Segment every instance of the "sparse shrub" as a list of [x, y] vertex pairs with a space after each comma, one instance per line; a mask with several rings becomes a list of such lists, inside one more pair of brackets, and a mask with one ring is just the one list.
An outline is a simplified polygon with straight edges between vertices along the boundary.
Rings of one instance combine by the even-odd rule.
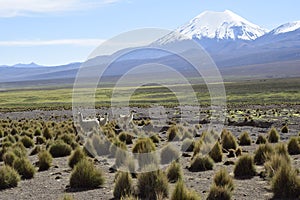
[[170, 127], [167, 131], [167, 137], [168, 141], [179, 141], [181, 137], [180, 134], [179, 128], [176, 126], [174, 125]]
[[175, 161], [173, 161], [169, 167], [167, 169], [167, 175], [169, 182], [175, 182], [182, 179], [183, 175], [183, 174], [180, 163], [179, 163]]
[[4, 164], [11, 166], [13, 166], [13, 162], [17, 159], [17, 157], [14, 153], [13, 151], [7, 151], [2, 157], [2, 158], [4, 162]]
[[266, 144], [267, 143], [267, 139], [265, 138], [266, 137], [260, 134], [257, 139], [256, 142], [256, 144]]
[[211, 188], [210, 189], [207, 199], [208, 200], [230, 200], [232, 195], [230, 189], [228, 189], [228, 187], [224, 186], [226, 187], [219, 187], [213, 184]]
[[96, 168], [95, 167], [91, 162], [86, 159], [81, 160], [78, 164], [76, 164], [71, 174], [70, 180], [70, 184], [71, 188], [80, 188], [91, 189], [96, 188], [104, 184], [104, 179], [103, 174], [101, 170]]
[[216, 162], [221, 162], [222, 160], [223, 155], [222, 148], [219, 142], [216, 142], [216, 143], [213, 147], [211, 151], [210, 150], [209, 155], [214, 161], [214, 162], [218, 163]]
[[223, 148], [227, 150], [228, 151], [230, 149], [234, 149], [234, 151], [237, 147], [237, 144], [236, 139], [230, 131], [227, 131], [223, 133], [221, 137], [222, 137], [222, 144]]
[[280, 136], [276, 129], [274, 127], [272, 128], [271, 129], [268, 134], [268, 142], [273, 143], [277, 143], [279, 140]]
[[295, 155], [300, 154], [300, 148], [299, 139], [297, 137], [294, 137], [290, 138], [290, 139], [288, 143], [288, 151], [290, 155]]
[[43, 129], [43, 137], [45, 137], [48, 141], [48, 139], [52, 139], [53, 135], [52, 131], [51, 133], [48, 127], [47, 127]]
[[230, 176], [229, 175], [226, 169], [224, 168], [223, 168], [215, 174], [214, 179], [214, 184], [219, 187], [227, 187], [228, 190], [232, 191], [234, 190], [234, 186], [232, 177]]
[[289, 132], [288, 127], [289, 126], [285, 125], [281, 128], [281, 133], [288, 133]]
[[74, 150], [68, 160], [68, 164], [71, 168], [75, 168], [73, 167], [80, 161], [86, 158], [86, 156], [83, 150], [79, 147], [78, 148]]
[[94, 135], [92, 138], [92, 143], [95, 150], [98, 156], [107, 155], [111, 152], [109, 150], [110, 148], [110, 142], [105, 138], [101, 139], [99, 135]]
[[55, 141], [50, 147], [49, 150], [50, 153], [54, 158], [59, 157], [64, 157], [70, 155], [72, 150], [71, 146], [67, 144], [60, 140]]
[[195, 142], [191, 139], [187, 138], [183, 140], [181, 148], [181, 151], [188, 152], [192, 152], [194, 148]]
[[279, 168], [273, 177], [271, 181], [271, 187], [275, 197], [277, 198], [286, 199], [294, 199], [299, 198], [300, 194], [300, 179], [296, 171], [289, 165], [285, 164]]
[[239, 140], [239, 144], [243, 146], [247, 146], [251, 145], [251, 139], [248, 132], [244, 132], [240, 135]]
[[133, 192], [133, 182], [130, 173], [126, 172], [117, 172], [119, 173], [115, 175], [117, 176], [115, 183], [113, 194], [116, 199], [121, 199], [119, 198], [125, 197], [132, 194]]
[[173, 192], [171, 198], [171, 200], [199, 200], [201, 199], [199, 195], [195, 192], [191, 190], [187, 189], [182, 180], [179, 180], [176, 184]]
[[34, 177], [36, 171], [34, 167], [28, 159], [29, 158], [22, 157], [24, 158], [18, 158], [14, 161], [13, 166], [14, 169], [20, 174], [22, 179], [30, 179]]
[[234, 168], [234, 176], [237, 178], [249, 178], [253, 177], [256, 173], [256, 171], [254, 163], [253, 157], [249, 155], [242, 155], [237, 161]]
[[268, 144], [263, 144], [259, 145], [258, 149], [254, 152], [255, 156], [254, 154], [254, 160], [256, 164], [260, 165], [264, 164], [266, 160], [270, 158], [273, 153], [274, 155], [274, 150], [272, 146], [271, 145], [267, 143]]
[[46, 150], [41, 150], [43, 151], [39, 152], [38, 156], [39, 160], [38, 164], [39, 166], [39, 171], [42, 171], [47, 170], [51, 167], [53, 158], [52, 157], [50, 153]]
[[198, 155], [195, 156], [191, 162], [191, 164], [189, 170], [195, 172], [201, 171], [212, 170], [214, 165], [214, 161], [208, 156], [203, 156], [198, 154]]
[[16, 170], [11, 167], [7, 165], [3, 165], [5, 166], [0, 167], [0, 190], [5, 189], [16, 187], [17, 187], [19, 180], [20, 182], [20, 177]]
[[168, 197], [169, 192], [168, 181], [168, 180], [165, 174], [160, 170], [153, 170], [157, 168], [155, 167], [157, 166], [149, 165], [144, 168], [145, 172], [138, 175], [137, 184], [138, 192], [139, 190], [139, 195], [144, 199], [151, 199], [156, 200], [158, 194], [162, 196], [163, 198]]
[[167, 164], [173, 161], [174, 160], [178, 159], [180, 155], [179, 151], [171, 144], [167, 144], [166, 146], [162, 148], [161, 153], [161, 164]]

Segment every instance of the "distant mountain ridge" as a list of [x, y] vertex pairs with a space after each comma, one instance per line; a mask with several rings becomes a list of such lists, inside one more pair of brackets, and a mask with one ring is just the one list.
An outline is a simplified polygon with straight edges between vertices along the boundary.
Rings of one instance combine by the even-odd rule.
[[[234, 76], [237, 74], [241, 76], [248, 76], [274, 77], [287, 76], [300, 76], [300, 70], [296, 68], [300, 63], [300, 21], [290, 22], [279, 26], [270, 31], [252, 23], [230, 11], [220, 12], [207, 11], [197, 16], [187, 23], [154, 42], [152, 45], [163, 46], [171, 44], [176, 45], [185, 40], [192, 40], [200, 44], [211, 56], [219, 68], [221, 72], [225, 72], [229, 76]], [[12, 66], [0, 66], [0, 74], [5, 74], [5, 76], [0, 76], [0, 82], [9, 82], [31, 80], [70, 79], [74, 79], [81, 63], [71, 63], [66, 65], [56, 66], [43, 66], [33, 63], [28, 64], [19, 64]], [[132, 65], [134, 63], [143, 64], [149, 61], [154, 62], [160, 59], [167, 65], [174, 65], [178, 69], [184, 71], [187, 66], [180, 66], [172, 56], [154, 52], [152, 56], [141, 54], [134, 58], [130, 58], [130, 61], [123, 60], [115, 65], [116, 69], [108, 74], [111, 76], [121, 76], [128, 64]], [[99, 56], [87, 62], [102, 65], [109, 60], [109, 56]], [[193, 53], [192, 50], [182, 53]], [[118, 51], [117, 53], [111, 56], [118, 56]]]

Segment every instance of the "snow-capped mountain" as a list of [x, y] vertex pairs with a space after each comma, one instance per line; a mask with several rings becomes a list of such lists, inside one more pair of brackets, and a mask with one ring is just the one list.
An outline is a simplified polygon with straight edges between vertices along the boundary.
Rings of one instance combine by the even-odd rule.
[[267, 30], [260, 27], [250, 22], [236, 14], [228, 10], [226, 10], [223, 12], [205, 11], [191, 20], [189, 23], [178, 28], [173, 32], [162, 38], [157, 42], [160, 44], [166, 44], [178, 40], [193, 39], [197, 39], [199, 40], [204, 39], [227, 40], [243, 40], [247, 41], [254, 40], [268, 32]]
[[275, 35], [277, 35], [285, 33], [292, 32], [298, 29], [300, 29], [300, 21], [294, 21], [296, 22], [287, 23], [282, 25], [277, 28], [276, 28], [269, 33], [271, 33]]

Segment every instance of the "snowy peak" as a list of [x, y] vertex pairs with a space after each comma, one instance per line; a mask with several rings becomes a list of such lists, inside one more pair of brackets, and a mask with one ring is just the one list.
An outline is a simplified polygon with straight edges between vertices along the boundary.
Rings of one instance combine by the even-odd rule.
[[286, 33], [294, 31], [298, 29], [300, 29], [300, 21], [294, 21], [296, 22], [287, 23], [280, 26], [272, 31], [271, 32], [272, 34], [277, 35], [284, 33]]
[[200, 39], [206, 39], [229, 40], [254, 40], [259, 37], [265, 34], [268, 31], [250, 22], [229, 10], [226, 10], [223, 12], [205, 11], [191, 20], [189, 23], [180, 27], [170, 34], [164, 38], [160, 40], [160, 43], [168, 43], [176, 40], [193, 39], [193, 38]]

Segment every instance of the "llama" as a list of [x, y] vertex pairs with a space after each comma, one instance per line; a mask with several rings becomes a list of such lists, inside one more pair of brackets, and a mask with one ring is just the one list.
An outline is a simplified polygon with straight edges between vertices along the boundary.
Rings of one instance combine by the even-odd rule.
[[132, 124], [134, 115], [136, 112], [137, 111], [132, 110], [130, 114], [128, 115], [121, 115], [120, 113], [119, 117], [119, 121], [126, 127], [131, 124]]
[[82, 129], [84, 132], [85, 133], [92, 131], [94, 128], [98, 129], [99, 127], [99, 121], [96, 119], [83, 119], [83, 117], [82, 113], [79, 112], [78, 114], [79, 116], [79, 124]]
[[108, 118], [108, 113], [106, 113], [105, 112], [104, 117], [100, 117], [98, 118], [100, 126], [105, 126], [108, 122], [109, 121]]

